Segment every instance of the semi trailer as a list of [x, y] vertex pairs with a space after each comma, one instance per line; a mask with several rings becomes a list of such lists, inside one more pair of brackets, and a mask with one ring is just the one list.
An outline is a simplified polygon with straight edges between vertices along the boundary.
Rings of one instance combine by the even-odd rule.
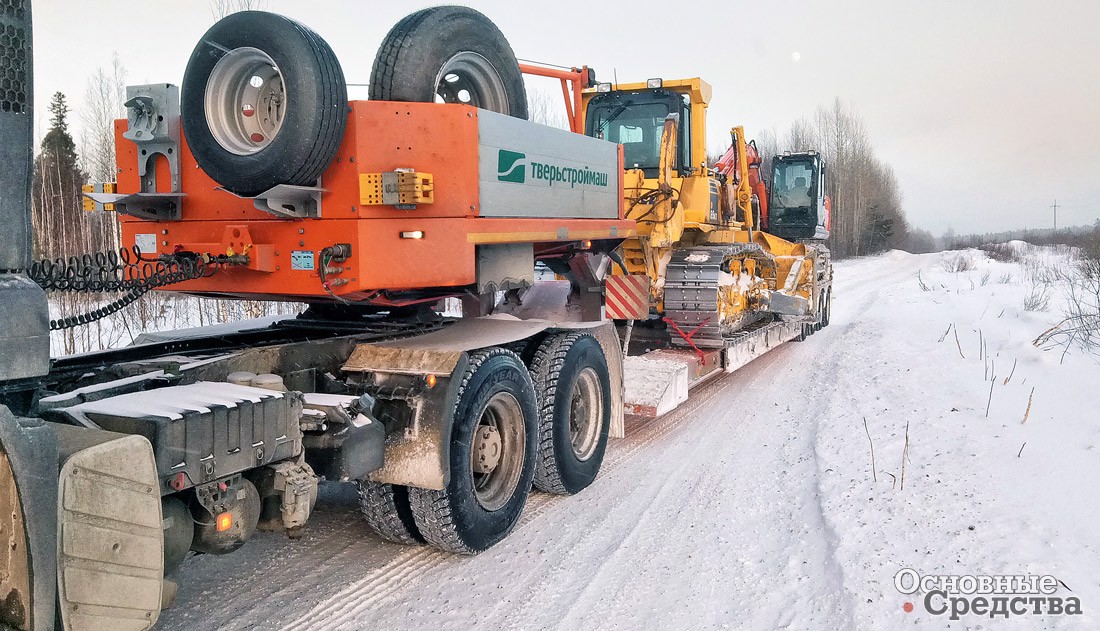
[[[518, 63], [504, 35], [483, 15], [465, 7], [435, 7], [406, 16], [386, 36], [373, 64], [368, 101], [349, 101], [341, 67], [324, 39], [299, 22], [267, 12], [238, 12], [216, 23], [195, 46], [180, 85], [160, 83], [127, 87], [126, 118], [116, 122], [118, 178], [87, 197], [120, 213], [124, 251], [61, 260], [30, 260], [29, 184], [33, 117], [29, 0], [0, 13], [10, 82], [0, 113], [0, 150], [11, 169], [0, 172], [0, 311], [8, 325], [0, 336], [0, 516], [0, 539], [0, 629], [150, 629], [172, 596], [171, 573], [191, 554], [231, 554], [259, 530], [303, 534], [323, 480], [357, 484], [365, 524], [385, 540], [467, 554], [483, 552], [512, 532], [531, 490], [571, 496], [595, 481], [610, 437], [622, 436], [625, 413], [659, 414], [694, 384], [828, 324], [831, 289], [824, 163], [816, 153], [781, 158], [799, 172], [776, 169], [783, 197], [761, 180], [755, 147], [734, 127], [731, 152], [716, 164], [706, 163], [706, 112], [711, 88], [698, 79], [614, 85], [598, 83], [592, 70]], [[113, 350], [50, 358], [49, 332], [110, 316], [149, 291], [173, 291], [208, 297], [299, 301], [305, 310], [273, 324], [181, 332]], [[528, 121], [524, 73], [560, 80], [570, 129], [561, 131]], [[103, 293], [105, 301], [93, 311], [50, 317], [46, 292]], [[461, 303], [461, 318], [439, 313], [447, 298]], [[553, 283], [536, 280], [536, 263], [558, 277]], [[639, 370], [656, 380], [636, 395]]]

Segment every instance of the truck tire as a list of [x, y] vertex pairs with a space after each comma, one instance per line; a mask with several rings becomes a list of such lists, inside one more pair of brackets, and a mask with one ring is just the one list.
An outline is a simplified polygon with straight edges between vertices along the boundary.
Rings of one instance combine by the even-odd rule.
[[598, 474], [605, 454], [611, 415], [610, 398], [610, 381], [607, 363], [601, 346], [591, 335], [580, 333], [564, 333], [547, 338], [536, 351], [530, 369], [540, 407], [537, 456], [534, 483], [536, 488], [546, 492], [567, 495], [575, 494], [590, 485]]
[[195, 160], [205, 173], [231, 192], [244, 196], [255, 196], [281, 184], [312, 186], [331, 162], [345, 134], [348, 112], [346, 85], [340, 65], [328, 44], [312, 30], [284, 16], [258, 11], [242, 11], [221, 19], [204, 34], [189, 59], [182, 82], [181, 115], [184, 134]]
[[515, 526], [528, 496], [534, 472], [537, 429], [536, 395], [528, 372], [516, 354], [500, 348], [472, 352], [466, 369], [460, 377], [449, 450], [451, 479], [443, 491], [409, 487], [409, 499], [417, 528], [426, 541], [445, 551], [474, 555], [502, 540]]
[[808, 336], [807, 329], [808, 325], [805, 323], [800, 324], [800, 331], [799, 335], [792, 339], [796, 342], [801, 342], [805, 341]]
[[819, 331], [825, 326], [825, 311], [827, 304], [826, 292], [821, 292], [818, 303], [820, 311], [818, 319], [812, 326], [813, 333]]
[[408, 488], [401, 485], [386, 484], [367, 480], [358, 481], [359, 505], [369, 527], [385, 540], [395, 543], [406, 544], [415, 544], [425, 542], [415, 524], [409, 502]]
[[831, 287], [826, 291], [825, 306], [823, 314], [823, 319], [822, 326], [825, 327], [829, 326], [831, 319]]
[[190, 509], [178, 496], [167, 496], [162, 499], [163, 541], [164, 575], [167, 576], [174, 572], [183, 562], [190, 551], [194, 539], [195, 525]]
[[511, 47], [502, 33], [486, 16], [470, 8], [455, 6], [438, 6], [419, 11], [407, 16], [390, 30], [376, 54], [370, 78], [370, 99], [391, 101], [463, 103], [523, 119], [528, 117], [527, 100], [522, 74]]

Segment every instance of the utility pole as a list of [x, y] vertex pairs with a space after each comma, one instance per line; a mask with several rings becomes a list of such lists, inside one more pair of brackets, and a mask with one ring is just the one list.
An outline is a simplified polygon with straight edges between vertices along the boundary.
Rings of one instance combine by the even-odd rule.
[[1054, 216], [1054, 229], [1056, 232], [1057, 228], [1057, 212], [1058, 204], [1056, 199], [1055, 199], [1053, 204], [1052, 205]]

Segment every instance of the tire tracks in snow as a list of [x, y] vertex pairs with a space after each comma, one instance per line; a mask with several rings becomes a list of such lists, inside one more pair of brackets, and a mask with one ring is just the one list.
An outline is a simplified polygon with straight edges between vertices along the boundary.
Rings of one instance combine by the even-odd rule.
[[[854, 300], [854, 313], [841, 322], [842, 326], [838, 329], [831, 328], [823, 330], [829, 351], [821, 360], [826, 360], [827, 374], [832, 376], [832, 382], [825, 387], [832, 389], [832, 396], [819, 399], [814, 408], [815, 419], [844, 404], [844, 393], [851, 393], [851, 383], [843, 368], [841, 349], [849, 349], [852, 344], [842, 344], [839, 340], [855, 337], [855, 343], [873, 337], [875, 332], [862, 316], [871, 311], [880, 299], [879, 290], [894, 284], [913, 273], [913, 267], [899, 263], [864, 281], [847, 295]], [[843, 563], [839, 559], [840, 538], [835, 520], [830, 517], [824, 506], [823, 499], [826, 492], [823, 484], [825, 472], [820, 447], [821, 426], [819, 420], [814, 420], [810, 446], [813, 457], [815, 474], [813, 499], [816, 511], [820, 517], [824, 541], [828, 549], [829, 568], [834, 577], [836, 594], [845, 600], [848, 623], [845, 628], [856, 629], [852, 613], [855, 609], [855, 594], [848, 589]], [[822, 372], [818, 371], [815, 380], [821, 382]]]
[[[433, 569], [454, 562], [455, 556], [426, 546], [416, 546], [396, 556], [381, 566], [370, 570], [367, 575], [319, 603], [303, 616], [282, 627], [282, 631], [336, 627], [359, 618], [362, 613], [386, 600], [405, 584], [401, 580], [409, 575], [406, 565], [412, 565], [417, 571], [415, 576], [422, 576]], [[625, 438], [612, 443], [600, 472], [600, 477], [608, 476], [627, 463], [641, 451], [657, 442], [684, 424], [703, 405], [722, 390], [720, 385], [729, 376], [721, 375], [698, 387], [689, 402], [663, 418], [633, 423], [633, 432]], [[524, 528], [552, 509], [560, 506], [571, 498], [542, 493], [531, 493], [516, 529], [508, 538], [520, 536]]]
[[[456, 560], [453, 555], [425, 547], [418, 547], [401, 553], [316, 605], [305, 615], [283, 627], [283, 631], [306, 628], [315, 629], [341, 628], [360, 620], [368, 611], [385, 603], [406, 588], [413, 588], [406, 579], [420, 583], [434, 570], [448, 566]], [[640, 453], [658, 443], [680, 428], [718, 394], [723, 392], [732, 375], [722, 375], [698, 387], [687, 403], [663, 418], [632, 423], [627, 438], [613, 442], [600, 474], [601, 478], [611, 477]], [[897, 277], [914, 273], [912, 267], [899, 262], [860, 280], [858, 288], [842, 287], [843, 293], [858, 300], [852, 316], [837, 329], [830, 329], [838, 340], [846, 337], [857, 323], [859, 315], [867, 311], [877, 299], [877, 289], [894, 281]], [[809, 439], [810, 455], [815, 459], [814, 470], [818, 475], [814, 481], [815, 496], [813, 509], [820, 518], [826, 549], [839, 600], [846, 603], [852, 596], [845, 593], [842, 569], [835, 557], [837, 538], [825, 516], [820, 501], [820, 470], [816, 459], [817, 421], [814, 417], [812, 435]], [[509, 538], [522, 537], [525, 530], [547, 513], [573, 499], [541, 493], [532, 493], [516, 528]], [[768, 354], [750, 363], [753, 373], [734, 395], [734, 399], [749, 391], [758, 379], [769, 373], [777, 358], [774, 354]], [[646, 508], [667, 495], [672, 483], [672, 476], [666, 476], [664, 482], [652, 492], [651, 499], [638, 512], [644, 514]], [[827, 366], [822, 367], [819, 361], [813, 362], [826, 370], [838, 364], [836, 343], [829, 346]], [[624, 544], [637, 534], [641, 523], [639, 518], [622, 539]], [[611, 551], [611, 555], [599, 564], [610, 568], [613, 557], [628, 548], [624, 545]], [[825, 400], [813, 407], [816, 415], [829, 407]], [[677, 470], [682, 472], [687, 465], [698, 466], [685, 459]], [[570, 559], [563, 557], [551, 565], [560, 567]], [[591, 588], [585, 588], [578, 598], [592, 593]]]

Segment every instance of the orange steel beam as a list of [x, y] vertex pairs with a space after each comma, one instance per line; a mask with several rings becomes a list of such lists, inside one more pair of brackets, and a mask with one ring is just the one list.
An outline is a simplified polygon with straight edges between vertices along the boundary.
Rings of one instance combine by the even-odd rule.
[[575, 67], [567, 69], [527, 63], [519, 63], [522, 74], [560, 79], [567, 116], [573, 133], [583, 134], [582, 93], [590, 74], [589, 66]]

